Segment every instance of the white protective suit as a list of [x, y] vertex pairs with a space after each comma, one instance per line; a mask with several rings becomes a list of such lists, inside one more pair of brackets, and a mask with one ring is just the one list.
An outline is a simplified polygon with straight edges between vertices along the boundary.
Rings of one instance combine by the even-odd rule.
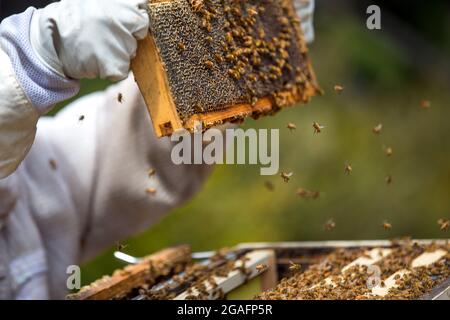
[[[211, 170], [207, 165], [174, 165], [170, 159], [171, 143], [168, 138], [156, 139], [142, 98], [132, 76], [102, 92], [95, 93], [79, 99], [60, 112], [56, 117], [41, 117], [49, 108], [38, 108], [24, 89], [21, 75], [13, 64], [14, 59], [0, 45], [0, 177], [7, 177], [0, 180], [0, 299], [62, 299], [66, 292], [67, 266], [82, 263], [118, 241], [145, 230], [173, 208], [179, 205], [196, 193]], [[147, 174], [149, 169], [155, 169], [157, 174], [150, 178]], [[156, 188], [156, 194], [147, 194], [146, 188]], [[117, 96], [120, 92], [123, 96], [122, 104], [118, 102]], [[309, 37], [312, 41], [312, 26]]]

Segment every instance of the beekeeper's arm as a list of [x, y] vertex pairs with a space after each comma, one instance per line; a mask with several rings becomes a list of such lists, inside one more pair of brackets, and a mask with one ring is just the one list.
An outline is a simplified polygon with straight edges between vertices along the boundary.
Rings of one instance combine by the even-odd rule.
[[145, 9], [147, 0], [93, 0], [89, 1], [63, 0], [39, 10], [30, 8], [23, 13], [3, 20], [0, 26], [0, 178], [6, 177], [16, 169], [28, 152], [34, 140], [37, 122], [40, 116], [46, 113], [57, 103], [75, 95], [79, 89], [78, 79], [99, 77], [114, 80], [124, 79], [128, 75], [130, 62], [136, 51], [137, 39], [142, 39], [148, 32], [148, 16]]

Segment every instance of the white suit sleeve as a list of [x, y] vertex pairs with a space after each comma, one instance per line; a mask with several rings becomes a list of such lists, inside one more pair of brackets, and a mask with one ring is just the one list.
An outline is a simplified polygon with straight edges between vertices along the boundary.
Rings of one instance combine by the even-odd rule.
[[36, 124], [39, 117], [38, 113], [28, 100], [24, 92], [16, 78], [11, 62], [9, 58], [1, 48], [0, 50], [0, 179], [5, 177], [14, 172], [26, 155], [32, 145], [36, 131]]
[[[117, 85], [110, 87], [107, 91], [93, 94], [78, 100], [54, 118], [45, 118], [38, 126], [37, 145], [42, 141], [51, 144], [59, 174], [63, 175], [74, 202], [80, 213], [81, 237], [81, 257], [84, 261], [120, 240], [145, 230], [173, 208], [189, 198], [199, 189], [212, 167], [200, 165], [174, 165], [171, 160], [172, 142], [167, 138], [157, 139], [152, 130], [152, 124], [141, 95], [131, 77]], [[157, 173], [150, 178], [147, 172], [153, 168]], [[120, 92], [123, 96], [122, 104], [118, 102], [117, 97]], [[146, 192], [149, 187], [157, 190], [154, 194]], [[85, 118], [80, 122], [80, 115]]]

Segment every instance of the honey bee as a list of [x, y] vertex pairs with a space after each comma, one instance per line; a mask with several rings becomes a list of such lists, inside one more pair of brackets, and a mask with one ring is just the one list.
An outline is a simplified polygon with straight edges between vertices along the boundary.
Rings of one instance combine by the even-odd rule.
[[122, 252], [128, 245], [124, 244], [121, 243], [117, 241], [116, 244], [116, 251]]
[[82, 121], [86, 118], [85, 117], [84, 115], [80, 115], [78, 120], [81, 121]]
[[420, 104], [421, 108], [423, 109], [427, 109], [431, 108], [431, 102], [428, 100], [422, 100]]
[[287, 183], [289, 182], [291, 177], [293, 176], [293, 172], [288, 173], [284, 172], [281, 172], [280, 175], [284, 182]]
[[152, 168], [153, 169], [149, 169], [148, 172], [148, 176], [151, 177], [155, 175], [156, 174], [156, 170]]
[[52, 170], [57, 170], [57, 163], [54, 159], [50, 159], [49, 162], [49, 164]]
[[385, 230], [391, 230], [392, 228], [392, 224], [387, 221], [384, 221], [382, 225], [382, 226], [384, 229]]
[[289, 123], [288, 122], [287, 127], [292, 133], [292, 130], [295, 130], [297, 128], [295, 124], [293, 123]]
[[254, 16], [258, 14], [258, 12], [254, 7], [251, 7], [247, 8], [247, 14], [250, 16]]
[[393, 155], [393, 149], [390, 147], [386, 147], [385, 146], [384, 151], [386, 155], [387, 156], [389, 157]]
[[152, 195], [156, 194], [156, 189], [154, 188], [147, 188], [146, 191], [147, 194], [152, 194]]
[[293, 262], [294, 261], [289, 261], [289, 270], [294, 271], [300, 271], [301, 269], [301, 265]]
[[388, 183], [388, 185], [392, 184], [393, 180], [392, 175], [387, 175], [385, 179], [387, 185]]
[[439, 218], [438, 223], [440, 227], [440, 230], [445, 231], [447, 231], [449, 229], [450, 225], [450, 220], [446, 219], [440, 219]]
[[317, 122], [313, 122], [314, 133], [317, 134], [322, 132], [322, 131], [325, 127], [321, 125]]
[[264, 184], [267, 190], [272, 191], [274, 191], [275, 188], [272, 182], [268, 181], [267, 180]]
[[333, 219], [329, 219], [326, 223], [325, 225], [325, 229], [328, 231], [331, 231], [335, 229], [336, 225]]
[[296, 190], [296, 194], [300, 197], [304, 199], [316, 199], [320, 197], [320, 192], [318, 191], [311, 191], [303, 188], [299, 188]]
[[117, 97], [117, 101], [120, 103], [124, 102], [123, 101], [123, 94], [122, 93], [118, 93]]
[[177, 43], [177, 48], [181, 51], [185, 51], [186, 49], [186, 47], [184, 43], [180, 42]]
[[212, 43], [213, 42], [213, 38], [211, 36], [207, 36], [205, 39], [208, 43]]
[[199, 11], [203, 10], [204, 6], [203, 0], [188, 0], [194, 12], [201, 12]]
[[379, 124], [374, 127], [373, 127], [372, 131], [376, 134], [380, 134], [382, 130], [383, 126], [380, 122]]
[[334, 87], [334, 91], [338, 93], [338, 94], [342, 93], [342, 92], [344, 89], [344, 87], [340, 85], [335, 85]]
[[212, 69], [214, 67], [214, 63], [212, 61], [208, 60], [207, 59], [204, 63], [204, 64], [208, 69]]
[[351, 165], [352, 164], [346, 164], [344, 169], [346, 174], [349, 175], [352, 173], [353, 169]]
[[267, 265], [263, 264], [259, 264], [256, 267], [256, 271], [257, 269], [258, 273], [261, 273], [267, 270], [268, 269]]

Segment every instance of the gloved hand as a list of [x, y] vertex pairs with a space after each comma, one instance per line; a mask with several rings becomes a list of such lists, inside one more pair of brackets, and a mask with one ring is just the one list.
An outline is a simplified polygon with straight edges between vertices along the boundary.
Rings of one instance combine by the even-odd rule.
[[92, 78], [98, 77], [115, 81], [126, 78], [129, 72], [130, 61], [135, 55], [137, 47], [137, 39], [143, 39], [147, 34], [149, 26], [149, 18], [146, 10], [147, 0], [63, 0], [36, 11], [33, 15], [30, 27], [30, 40], [32, 47], [39, 58], [46, 66], [60, 75], [73, 79]]
[[315, 0], [294, 0], [294, 6], [300, 19], [301, 23], [302, 30], [304, 34], [305, 41], [308, 43], [314, 42], [313, 12], [314, 14]]

